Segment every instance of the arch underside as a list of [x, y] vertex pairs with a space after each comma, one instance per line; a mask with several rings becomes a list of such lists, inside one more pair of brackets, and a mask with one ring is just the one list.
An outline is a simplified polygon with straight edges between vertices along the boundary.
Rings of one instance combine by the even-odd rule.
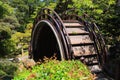
[[54, 56], [59, 60], [61, 60], [61, 55], [60, 46], [63, 46], [59, 44], [61, 42], [57, 39], [59, 38], [55, 38], [57, 37], [55, 36], [59, 34], [55, 33], [56, 29], [55, 31], [53, 27], [55, 26], [52, 26], [45, 22], [41, 22], [35, 27], [37, 28], [33, 31], [35, 32], [33, 36], [35, 37], [33, 37], [34, 39], [33, 38], [34, 43], [33, 41], [34, 48], [33, 46], [34, 51], [33, 58], [35, 61], [43, 60], [44, 58], [45, 57], [50, 58]]

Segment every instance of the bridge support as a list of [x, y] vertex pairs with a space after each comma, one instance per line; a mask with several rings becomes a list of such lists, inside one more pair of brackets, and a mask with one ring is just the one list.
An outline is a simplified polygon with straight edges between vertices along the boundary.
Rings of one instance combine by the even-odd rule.
[[33, 50], [32, 54], [33, 52], [32, 56], [33, 54], [33, 59], [36, 61], [43, 60], [43, 59], [45, 56], [49, 58], [55, 55], [56, 55], [56, 56], [58, 60], [64, 60], [64, 56], [63, 52], [64, 54], [63, 50], [64, 52], [63, 48], [63, 44], [62, 46], [60, 39], [61, 40], [57, 31], [56, 27], [51, 24], [53, 23], [50, 23], [50, 22], [46, 20], [43, 20], [37, 23], [35, 27], [32, 34], [34, 35], [32, 35], [32, 39], [31, 43], [32, 43], [31, 45]]

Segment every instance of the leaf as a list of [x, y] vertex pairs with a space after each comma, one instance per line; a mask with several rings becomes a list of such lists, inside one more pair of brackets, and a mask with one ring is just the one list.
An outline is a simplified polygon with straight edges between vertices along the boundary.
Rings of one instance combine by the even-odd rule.
[[96, 13], [100, 14], [104, 12], [102, 11], [104, 10], [99, 9], [95, 10], [96, 12]]

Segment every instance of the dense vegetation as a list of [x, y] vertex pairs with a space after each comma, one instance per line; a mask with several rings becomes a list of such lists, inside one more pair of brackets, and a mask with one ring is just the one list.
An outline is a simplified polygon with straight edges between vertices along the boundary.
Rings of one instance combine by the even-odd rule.
[[95, 78], [95, 76], [90, 73], [90, 72], [84, 64], [79, 61], [63, 61], [52, 60], [48, 61], [40, 65], [37, 65], [32, 68], [33, 69], [27, 70], [25, 69], [20, 72], [19, 70], [18, 74], [16, 74], [13, 80], [94, 80]]
[[5, 79], [6, 80], [8, 78], [13, 78], [14, 74], [17, 69], [18, 64], [17, 66], [17, 64], [12, 62], [5, 59], [0, 59], [0, 79], [4, 80]]

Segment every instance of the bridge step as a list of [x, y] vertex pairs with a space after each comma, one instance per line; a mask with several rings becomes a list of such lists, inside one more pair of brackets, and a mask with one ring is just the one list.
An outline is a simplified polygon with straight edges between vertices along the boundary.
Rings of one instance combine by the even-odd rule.
[[93, 43], [90, 39], [88, 35], [80, 35], [82, 36], [78, 35], [74, 35], [76, 36], [69, 36], [70, 40], [72, 45], [80, 44]]
[[78, 56], [74, 55], [74, 56], [76, 59], [80, 59], [80, 57], [90, 58], [91, 57], [97, 57], [97, 56], [96, 52], [95, 54], [85, 55], [79, 55], [81, 56], [77, 55]]
[[[73, 47], [74, 56], [84, 56], [96, 54], [96, 53], [93, 46], [89, 45], [91, 46], [79, 46], [75, 47], [77, 46]], [[92, 57], [91, 55], [90, 57]]]
[[83, 25], [79, 23], [64, 23], [64, 26], [69, 27], [83, 27]]
[[89, 66], [98, 65], [99, 65], [99, 63], [97, 59], [97, 54], [92, 54], [94, 55], [87, 55], [79, 56], [75, 56], [74, 55], [75, 59], [80, 60], [85, 64]]
[[89, 34], [89, 32], [87, 31], [85, 26], [81, 23], [80, 23], [76, 20], [65, 20], [63, 21], [64, 23], [65, 28], [66, 26], [66, 30], [69, 36], [73, 51], [73, 55], [75, 59], [79, 59], [80, 60], [84, 63], [89, 66], [96, 65], [98, 65], [99, 64], [97, 58], [97, 54], [94, 47], [94, 41], [91, 40]]
[[91, 63], [86, 63], [87, 66], [99, 65], [99, 63], [98, 62], [95, 62]]
[[79, 21], [77, 20], [61, 20], [65, 23], [79, 23]]
[[90, 33], [86, 31], [81, 29], [82, 28], [66, 28], [67, 31], [69, 35], [88, 35]]

